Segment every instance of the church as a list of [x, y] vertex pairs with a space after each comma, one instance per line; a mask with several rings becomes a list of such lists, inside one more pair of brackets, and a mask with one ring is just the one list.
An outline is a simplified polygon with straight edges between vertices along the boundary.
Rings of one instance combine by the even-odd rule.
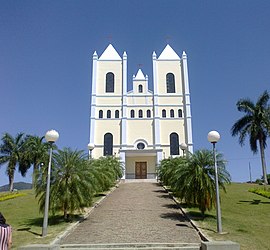
[[191, 108], [189, 86], [187, 56], [185, 52], [182, 53], [181, 57], [174, 51], [170, 45], [166, 46], [159, 56], [153, 51], [152, 58], [153, 68], [152, 75], [153, 83], [152, 81], [153, 90], [149, 89], [148, 76], [140, 68], [133, 77], [132, 84], [132, 89], [128, 91], [127, 58], [127, 52], [123, 53], [122, 58], [111, 44], [110, 44], [99, 57], [96, 50], [93, 55], [92, 70], [92, 83], [91, 104], [89, 149], [90, 157], [97, 158], [104, 156], [113, 156], [120, 157], [124, 167], [124, 179], [152, 179], [156, 178], [156, 169], [160, 161], [165, 158], [183, 155], [186, 151], [193, 152], [192, 129]]

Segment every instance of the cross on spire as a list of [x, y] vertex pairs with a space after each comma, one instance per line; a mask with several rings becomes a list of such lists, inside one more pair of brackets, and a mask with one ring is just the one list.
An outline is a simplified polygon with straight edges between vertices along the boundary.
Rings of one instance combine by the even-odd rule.
[[171, 36], [168, 35], [164, 38], [166, 38], [166, 41], [168, 44], [171, 39]]
[[112, 40], [112, 35], [110, 34], [109, 33], [107, 37], [106, 37], [110, 43]]

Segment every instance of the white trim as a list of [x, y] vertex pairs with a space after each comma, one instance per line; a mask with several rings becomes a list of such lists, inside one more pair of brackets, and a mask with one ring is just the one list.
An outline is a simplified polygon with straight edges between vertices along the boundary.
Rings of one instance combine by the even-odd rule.
[[185, 52], [183, 52], [182, 57], [182, 69], [183, 85], [183, 90], [185, 97], [184, 96], [184, 101], [185, 109], [184, 107], [185, 119], [185, 137], [186, 143], [188, 146], [188, 151], [192, 153], [193, 153], [193, 144], [192, 131], [191, 112], [190, 96], [189, 87], [188, 69], [187, 60], [187, 56]]
[[160, 107], [177, 107], [181, 108], [182, 107], [183, 109], [184, 105], [178, 104], [160, 104], [155, 106]]
[[95, 51], [93, 55], [92, 76], [92, 88], [91, 107], [90, 125], [90, 134], [89, 143], [90, 143], [94, 144], [95, 126], [96, 108], [96, 90], [97, 72], [97, 63], [98, 57], [96, 52]]
[[165, 94], [157, 94], [158, 97], [167, 97], [165, 98], [170, 97], [184, 97], [184, 95], [183, 94], [175, 93], [169, 93]]
[[157, 61], [175, 61], [173, 62], [178, 61], [179, 61], [180, 63], [181, 59], [159, 59], [158, 57]]
[[120, 160], [124, 167], [123, 170], [123, 174], [122, 179], [126, 179], [126, 165], [125, 167], [126, 159], [126, 153], [122, 151], [120, 151], [119, 154]]
[[123, 61], [122, 66], [123, 64], [122, 71], [122, 80], [123, 78], [122, 85], [122, 108], [121, 106], [122, 112], [122, 120], [120, 128], [120, 133], [121, 133], [120, 137], [121, 143], [121, 148], [125, 148], [125, 146], [127, 142], [127, 56], [126, 52], [124, 52], [123, 57]]
[[118, 98], [123, 96], [121, 95], [117, 95], [113, 92], [109, 92], [111, 93], [107, 93], [105, 96], [105, 94], [99, 95], [99, 94], [95, 96], [98, 97], [103, 97], [107, 98], [118, 97]]
[[116, 104], [108, 105], [98, 104], [94, 106], [98, 107], [96, 108], [101, 107], [106, 107], [113, 108], [111, 107], [116, 108], [119, 107], [117, 108], [122, 108], [122, 105], [121, 104], [117, 105]]
[[136, 107], [140, 108], [147, 107], [151, 107], [152, 109], [153, 105], [151, 104], [129, 104], [128, 103], [127, 108], [132, 107]]
[[160, 121], [158, 105], [158, 91], [157, 72], [157, 59], [156, 54], [154, 51], [153, 54], [152, 58], [153, 64], [153, 104], [153, 118], [154, 124], [153, 129], [154, 137], [153, 135], [154, 140], [153, 145], [154, 143], [155, 147], [159, 147], [156, 145], [160, 145]]

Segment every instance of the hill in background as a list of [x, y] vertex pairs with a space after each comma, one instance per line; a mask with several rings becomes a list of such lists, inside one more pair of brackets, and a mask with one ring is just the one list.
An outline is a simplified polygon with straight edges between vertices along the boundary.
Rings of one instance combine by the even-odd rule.
[[[14, 184], [14, 189], [21, 190], [33, 189], [32, 188], [32, 184], [30, 183], [21, 182], [17, 182], [15, 183]], [[7, 191], [9, 191], [9, 185], [7, 184], [8, 185], [4, 185], [0, 187], [0, 192]]]

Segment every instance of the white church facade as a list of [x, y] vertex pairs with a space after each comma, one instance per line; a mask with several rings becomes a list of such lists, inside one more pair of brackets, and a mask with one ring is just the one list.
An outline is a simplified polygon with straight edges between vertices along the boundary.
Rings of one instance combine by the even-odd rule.
[[113, 155], [121, 158], [125, 168], [124, 178], [129, 179], [149, 179], [156, 178], [156, 168], [160, 161], [165, 158], [183, 155], [183, 151], [179, 148], [182, 143], [186, 144], [188, 152], [193, 152], [191, 110], [188, 75], [187, 54], [183, 52], [181, 58], [168, 44], [158, 57], [154, 51], [152, 55], [153, 67], [152, 77], [153, 79], [153, 90], [148, 89], [148, 76], [144, 74], [141, 69], [133, 76], [132, 89], [128, 92], [127, 57], [126, 51], [121, 57], [111, 44], [110, 44], [99, 58], [96, 51], [93, 55], [92, 76], [91, 110], [90, 121], [90, 139], [89, 143], [91, 150], [91, 157], [96, 158], [108, 155]]

